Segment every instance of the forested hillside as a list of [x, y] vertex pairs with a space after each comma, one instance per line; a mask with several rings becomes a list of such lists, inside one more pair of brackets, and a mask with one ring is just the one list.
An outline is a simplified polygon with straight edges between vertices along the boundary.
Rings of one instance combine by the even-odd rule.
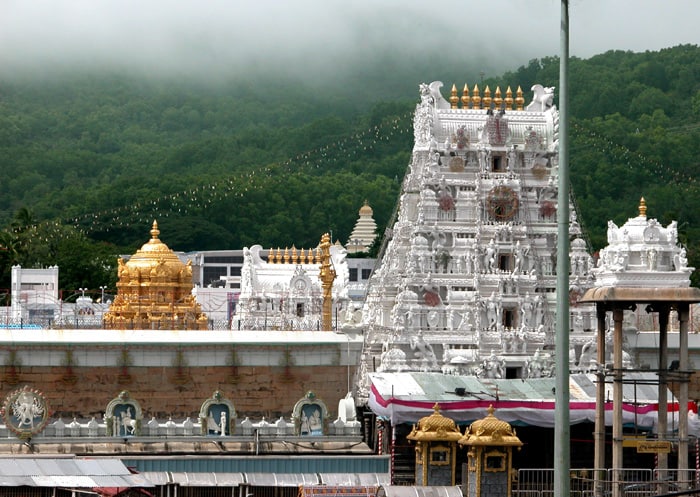
[[[441, 79], [448, 90], [451, 84], [529, 88], [535, 83], [558, 87], [559, 60], [548, 56], [482, 82], [478, 76], [450, 67], [421, 81], [395, 67], [380, 78], [383, 85], [395, 78], [396, 86], [363, 85], [361, 75], [342, 88], [276, 80], [246, 80], [209, 82], [177, 81], [104, 73], [0, 78], [0, 288], [8, 288], [10, 266], [60, 265], [62, 288], [95, 287], [115, 281], [115, 254], [132, 251], [146, 241], [152, 219], [158, 219], [164, 241], [173, 249], [182, 251], [237, 248], [257, 243], [267, 247], [315, 245], [326, 230], [345, 243], [365, 198], [372, 204], [378, 224], [383, 228], [393, 211], [412, 148], [412, 112], [418, 99], [418, 83]], [[604, 246], [607, 219], [621, 223], [636, 214], [640, 196], [646, 197], [650, 215], [664, 224], [677, 218], [681, 238], [688, 246], [691, 264], [699, 267], [700, 213], [696, 178], [700, 161], [695, 153], [700, 137], [700, 47], [687, 45], [648, 53], [610, 52], [585, 60], [571, 60], [571, 180], [580, 220], [589, 234], [592, 251]]]

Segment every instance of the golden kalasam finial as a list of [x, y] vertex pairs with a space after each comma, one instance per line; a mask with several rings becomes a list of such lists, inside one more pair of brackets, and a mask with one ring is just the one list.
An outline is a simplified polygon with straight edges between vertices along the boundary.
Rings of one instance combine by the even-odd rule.
[[306, 262], [305, 255], [305, 251], [302, 247], [300, 250], [299, 259], [299, 263], [301, 264], [305, 264]]
[[284, 264], [288, 264], [290, 259], [289, 251], [288, 247], [285, 247], [283, 259]]
[[463, 109], [468, 109], [470, 101], [468, 85], [466, 83], [463, 88], [461, 100]]
[[519, 85], [516, 91], [516, 97], [515, 101], [516, 105], [516, 110], [522, 111], [524, 107], [524, 104], [525, 100], [523, 96], [523, 92], [520, 86]]
[[481, 109], [481, 99], [478, 84], [475, 84], [472, 94], [472, 108], [475, 109]]
[[158, 224], [156, 220], [154, 220], [152, 224], [152, 229], [150, 230], [151, 238], [154, 240], [158, 240], [158, 236], [160, 232], [158, 228]]
[[329, 233], [325, 233], [321, 238], [321, 242], [319, 247], [321, 263], [319, 274], [323, 291], [322, 318], [322, 329], [325, 331], [331, 331], [332, 327], [332, 289], [333, 283], [336, 277], [336, 272], [331, 262], [330, 248], [331, 246]]
[[494, 105], [497, 110], [501, 110], [503, 102], [500, 86], [497, 86], [494, 99], [493, 98]]
[[296, 248], [294, 244], [292, 247], [291, 256], [291, 260], [293, 264], [297, 264], [298, 262], [298, 256]]
[[646, 217], [647, 209], [646, 202], [644, 198], [645, 197], [641, 197], [639, 208], [639, 215], [642, 217]]
[[505, 106], [505, 110], [512, 110], [513, 103], [514, 101], [513, 97], [513, 93], [510, 86], [508, 86], [506, 91]]
[[484, 91], [484, 95], [482, 100], [482, 104], [483, 108], [488, 109], [492, 108], [491, 107], [492, 100], [490, 87], [487, 84]]
[[275, 261], [273, 262], [280, 263], [281, 263], [282, 259], [281, 247], [278, 247], [276, 253]]
[[451, 108], [454, 109], [458, 108], [459, 97], [458, 97], [456, 85], [454, 83], [451, 90], [450, 102], [451, 104]]

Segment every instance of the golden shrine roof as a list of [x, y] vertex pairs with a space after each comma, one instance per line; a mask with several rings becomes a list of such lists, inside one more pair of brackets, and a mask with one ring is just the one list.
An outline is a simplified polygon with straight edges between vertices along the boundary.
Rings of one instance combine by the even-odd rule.
[[459, 441], [459, 445], [502, 446], [522, 446], [523, 444], [517, 436], [515, 431], [510, 424], [495, 417], [493, 406], [489, 406], [487, 416], [480, 420], [475, 421], [469, 426], [464, 435]]
[[420, 419], [417, 425], [414, 425], [412, 432], [407, 437], [407, 439], [418, 441], [457, 441], [463, 436], [453, 420], [440, 414], [440, 408], [438, 402], [433, 406], [434, 412], [429, 416]]
[[126, 262], [127, 266], [151, 267], [157, 265], [162, 261], [168, 265], [175, 265], [181, 268], [185, 266], [175, 253], [164, 243], [158, 238], [160, 231], [159, 232], [157, 221], [153, 221], [152, 227], [150, 231], [151, 239], [146, 243]]
[[191, 260], [185, 265], [172, 250], [158, 238], [159, 232], [157, 222], [154, 220], [151, 231], [151, 239], [127, 261], [120, 257], [118, 263], [117, 295], [104, 316], [104, 328], [112, 329], [208, 329], [208, 318], [202, 311], [193, 294], [192, 271]]

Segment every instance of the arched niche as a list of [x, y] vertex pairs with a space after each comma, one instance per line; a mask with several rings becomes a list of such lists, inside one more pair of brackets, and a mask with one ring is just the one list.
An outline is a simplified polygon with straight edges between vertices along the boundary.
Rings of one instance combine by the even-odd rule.
[[313, 392], [309, 391], [304, 398], [301, 399], [295, 404], [292, 415], [292, 419], [295, 427], [295, 434], [299, 436], [321, 436], [327, 434], [328, 410], [325, 404], [322, 400], [317, 398]]
[[110, 401], [106, 407], [105, 414], [106, 431], [108, 436], [116, 436], [123, 437], [140, 435], [143, 415], [140, 403], [136, 400], [131, 398], [129, 392], [125, 390], [121, 392], [118, 396]]
[[[235, 422], [237, 415], [234, 405], [231, 401], [225, 398], [221, 392], [217, 390], [213, 393], [212, 397], [204, 401], [201, 406], [199, 415], [199, 419], [201, 426], [201, 435], [217, 435], [222, 436], [233, 435], [235, 430]], [[222, 430], [222, 425], [223, 423], [224, 429]]]

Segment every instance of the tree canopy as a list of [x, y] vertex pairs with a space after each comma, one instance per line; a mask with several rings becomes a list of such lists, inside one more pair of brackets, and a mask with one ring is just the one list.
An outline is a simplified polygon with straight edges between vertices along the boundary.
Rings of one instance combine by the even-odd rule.
[[[324, 231], [345, 243], [365, 199], [371, 204], [381, 233], [394, 210], [412, 148], [412, 112], [418, 99], [418, 84], [399, 86], [390, 96], [354, 80], [341, 96], [337, 88], [309, 88], [299, 81], [252, 82], [239, 80], [217, 86], [104, 73], [63, 75], [48, 79], [2, 76], [0, 84], [0, 288], [9, 288], [10, 267], [16, 263], [27, 267], [59, 265], [62, 289], [114, 284], [117, 253], [131, 253], [145, 242], [152, 220], [158, 219], [164, 241], [173, 249], [185, 251], [241, 248], [258, 243], [266, 247], [315, 245]], [[646, 197], [649, 215], [665, 224], [675, 219], [693, 267], [700, 264], [697, 178], [700, 165], [694, 149], [700, 135], [700, 49], [690, 44], [653, 52], [640, 53], [612, 51], [585, 60], [571, 59], [571, 184], [579, 215], [594, 251], [604, 247], [607, 219], [621, 223], [636, 214], [640, 197]], [[485, 81], [483, 85], [529, 89], [534, 83], [558, 86], [559, 58], [547, 56]], [[404, 82], [409, 78], [398, 70], [391, 77]]]

